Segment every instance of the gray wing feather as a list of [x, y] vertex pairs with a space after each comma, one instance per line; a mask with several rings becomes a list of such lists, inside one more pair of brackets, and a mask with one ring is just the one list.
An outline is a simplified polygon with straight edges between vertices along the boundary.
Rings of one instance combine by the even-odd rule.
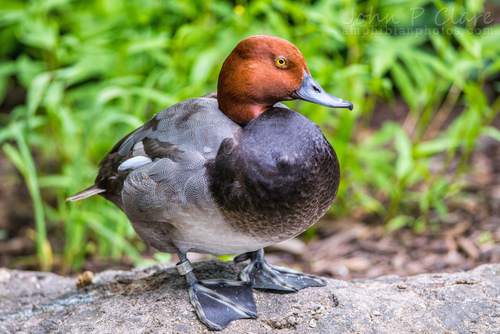
[[[181, 102], [160, 112], [142, 127], [132, 133], [123, 143], [118, 150], [119, 155], [126, 155], [133, 149], [133, 157], [125, 161], [120, 168], [127, 167], [133, 169], [125, 181], [122, 196], [125, 212], [131, 220], [139, 221], [164, 221], [184, 210], [194, 207], [204, 210], [210, 209], [213, 204], [208, 193], [208, 185], [205, 174], [207, 160], [215, 158], [222, 141], [227, 138], [233, 138], [241, 131], [241, 127], [226, 116], [218, 109], [217, 100], [212, 98], [196, 98]], [[149, 163], [147, 159], [137, 159], [138, 155], [152, 159]], [[151, 149], [152, 145], [150, 140], [154, 140], [155, 150]], [[143, 144], [148, 137], [148, 145]], [[151, 154], [156, 156], [148, 156], [148, 148]]]
[[168, 143], [173, 145], [177, 145], [178, 150], [185, 151], [190, 151], [192, 150], [205, 153], [211, 153], [215, 156], [218, 147], [223, 139], [234, 136], [235, 132], [241, 131], [241, 127], [232, 121], [219, 110], [217, 100], [212, 98], [193, 98], [181, 102], [162, 111], [128, 137], [121, 146], [118, 151], [120, 155], [125, 156], [138, 143], [146, 138], [155, 139], [163, 143]]

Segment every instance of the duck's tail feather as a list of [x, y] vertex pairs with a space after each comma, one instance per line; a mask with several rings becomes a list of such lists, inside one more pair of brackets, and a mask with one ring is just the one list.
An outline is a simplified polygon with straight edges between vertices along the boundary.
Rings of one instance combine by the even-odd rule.
[[76, 201], [84, 199], [91, 196], [105, 192], [105, 189], [101, 189], [99, 188], [95, 185], [92, 186], [82, 191], [78, 192], [78, 193], [67, 198], [66, 197], [66, 201]]

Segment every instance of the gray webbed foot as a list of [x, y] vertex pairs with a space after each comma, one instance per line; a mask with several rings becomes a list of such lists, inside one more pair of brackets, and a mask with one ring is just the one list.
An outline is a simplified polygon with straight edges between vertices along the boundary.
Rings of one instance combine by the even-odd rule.
[[250, 282], [245, 282], [221, 280], [197, 280], [193, 273], [191, 272], [192, 268], [188, 260], [177, 265], [177, 267], [181, 275], [185, 275], [188, 285], [188, 289], [191, 303], [194, 307], [200, 321], [213, 330], [223, 330], [231, 321], [246, 318], [258, 318], [255, 302], [253, 298], [253, 284]]
[[304, 288], [311, 287], [318, 287], [326, 285], [326, 281], [319, 277], [298, 272], [285, 268], [273, 267], [266, 262], [263, 255], [264, 253], [262, 249], [254, 252], [242, 254], [235, 258], [235, 262], [240, 262], [250, 258], [251, 260], [250, 264], [241, 271], [240, 278], [242, 281], [253, 282], [255, 289], [271, 290], [287, 292], [295, 292]]

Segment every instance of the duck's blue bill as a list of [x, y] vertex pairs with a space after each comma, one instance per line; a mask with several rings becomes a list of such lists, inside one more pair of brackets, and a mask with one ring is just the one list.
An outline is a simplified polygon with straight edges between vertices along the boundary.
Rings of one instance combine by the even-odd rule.
[[314, 103], [328, 107], [335, 108], [347, 108], [352, 111], [353, 107], [353, 104], [345, 100], [336, 97], [329, 94], [313, 79], [311, 75], [304, 70], [304, 76], [301, 84], [299, 88], [293, 94], [294, 98]]

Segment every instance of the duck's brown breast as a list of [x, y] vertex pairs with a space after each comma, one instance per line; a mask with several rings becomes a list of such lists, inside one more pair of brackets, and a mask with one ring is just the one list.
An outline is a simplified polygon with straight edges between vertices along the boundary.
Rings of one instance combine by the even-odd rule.
[[233, 228], [249, 236], [274, 242], [282, 241], [297, 235], [312, 225], [328, 210], [336, 195], [340, 180], [339, 164], [334, 150], [325, 138], [316, 124], [290, 109], [275, 108], [266, 112], [246, 125], [240, 137], [223, 141], [217, 156], [207, 169], [209, 176], [210, 190], [223, 215]]

